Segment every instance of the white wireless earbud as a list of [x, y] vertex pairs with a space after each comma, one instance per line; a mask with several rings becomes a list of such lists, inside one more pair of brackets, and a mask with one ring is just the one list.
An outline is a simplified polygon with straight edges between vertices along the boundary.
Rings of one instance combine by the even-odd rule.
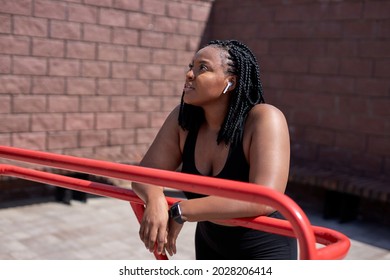
[[222, 93], [225, 94], [229, 88], [229, 87], [233, 85], [233, 84], [230, 80], [227, 84], [227, 85], [223, 91]]

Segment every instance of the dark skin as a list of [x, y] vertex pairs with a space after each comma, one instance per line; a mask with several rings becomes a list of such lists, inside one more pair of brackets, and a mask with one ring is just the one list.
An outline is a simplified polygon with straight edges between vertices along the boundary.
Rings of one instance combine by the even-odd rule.
[[[207, 46], [196, 53], [187, 73], [184, 89], [184, 99], [186, 103], [202, 107], [205, 114], [205, 122], [201, 125], [198, 135], [195, 151], [195, 164], [201, 174], [209, 176], [217, 175], [223, 168], [227, 159], [230, 146], [223, 143], [218, 145], [216, 139], [228, 109], [230, 95], [236, 84], [237, 77], [227, 74], [226, 70], [225, 51], [213, 46]], [[251, 109], [245, 124], [243, 139], [243, 150], [250, 167], [249, 182], [270, 188], [284, 194], [288, 178], [290, 154], [290, 148], [288, 128], [284, 115], [276, 108], [267, 104], [258, 104]], [[177, 223], [168, 217], [168, 205], [161, 187], [137, 183], [133, 183], [133, 189], [144, 202], [146, 206], [139, 233], [141, 239], [149, 251], [153, 252], [155, 245], [159, 255], [167, 252], [171, 255], [176, 253], [176, 241], [183, 225]], [[210, 221], [220, 224], [219, 220], [244, 217], [249, 217], [269, 214], [274, 210], [267, 206], [248, 202], [213, 196], [209, 196], [190, 200], [183, 200], [180, 204], [183, 217], [188, 222]], [[175, 171], [181, 165], [183, 148], [187, 134], [179, 125], [178, 120], [179, 108], [177, 107], [169, 115], [146, 154], [141, 162], [141, 166]], [[233, 83], [226, 94], [222, 93], [229, 81]]]

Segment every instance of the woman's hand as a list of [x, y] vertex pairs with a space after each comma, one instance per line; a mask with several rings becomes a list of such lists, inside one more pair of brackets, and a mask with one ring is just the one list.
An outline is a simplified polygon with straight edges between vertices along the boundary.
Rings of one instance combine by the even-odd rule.
[[160, 254], [165, 254], [164, 247], [167, 242], [168, 231], [168, 222], [169, 218], [168, 213], [168, 205], [164, 196], [155, 199], [148, 202], [146, 205], [145, 211], [141, 223], [139, 233], [140, 238], [144, 243], [146, 248], [151, 252], [153, 252], [156, 245], [157, 253]]
[[183, 226], [183, 224], [180, 224], [175, 221], [172, 219], [170, 219], [169, 222], [169, 229], [167, 238], [167, 242], [165, 245], [165, 249], [169, 254], [171, 256], [175, 254], [176, 254], [177, 250], [176, 249], [176, 241], [179, 234]]

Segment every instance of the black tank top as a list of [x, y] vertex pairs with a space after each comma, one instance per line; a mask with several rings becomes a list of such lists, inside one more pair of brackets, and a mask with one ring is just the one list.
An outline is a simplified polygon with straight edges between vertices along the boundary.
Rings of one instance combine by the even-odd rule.
[[[211, 177], [233, 180], [244, 182], [249, 182], [249, 165], [247, 161], [243, 150], [242, 137], [241, 137], [239, 142], [238, 140], [236, 144], [231, 144], [228, 155], [227, 159], [223, 168], [218, 175]], [[202, 175], [197, 169], [195, 163], [195, 147], [199, 129], [194, 129], [188, 132], [183, 151], [182, 161], [183, 160], [182, 168], [181, 172], [186, 173], [198, 175]], [[204, 197], [204, 195], [189, 192], [185, 192], [186, 197], [189, 199]]]

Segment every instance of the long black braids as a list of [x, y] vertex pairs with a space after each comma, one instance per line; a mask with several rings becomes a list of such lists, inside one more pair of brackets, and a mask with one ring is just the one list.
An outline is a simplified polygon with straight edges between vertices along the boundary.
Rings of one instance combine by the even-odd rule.
[[[216, 40], [208, 43], [206, 46], [212, 46], [226, 51], [227, 70], [227, 74], [237, 75], [236, 87], [231, 93], [229, 108], [226, 116], [219, 132], [217, 139], [218, 144], [223, 141], [226, 144], [235, 143], [240, 139], [246, 118], [251, 108], [257, 104], [264, 103], [263, 90], [260, 78], [260, 73], [257, 61], [251, 50], [247, 46], [240, 42], [235, 40], [226, 40], [224, 41]], [[187, 130], [196, 129], [204, 122], [204, 114], [202, 108], [184, 103], [182, 95], [179, 118], [179, 123], [182, 128]]]

